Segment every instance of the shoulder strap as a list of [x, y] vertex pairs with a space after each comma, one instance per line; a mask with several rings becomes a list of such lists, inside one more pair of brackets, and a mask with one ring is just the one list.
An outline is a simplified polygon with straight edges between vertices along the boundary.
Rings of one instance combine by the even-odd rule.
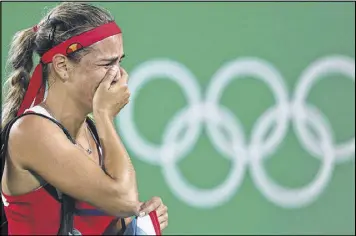
[[101, 167], [104, 168], [103, 161], [103, 157], [102, 148], [100, 143], [100, 139], [94, 122], [90, 117], [87, 117], [86, 121], [90, 131], [93, 137], [96, 144], [97, 149], [99, 157], [99, 162]]
[[94, 139], [97, 144], [100, 144], [100, 141], [98, 133], [94, 122], [91, 118], [87, 117], [86, 121], [91, 132], [92, 132]]
[[[58, 234], [61, 235], [69, 235], [73, 230], [73, 219], [75, 204], [75, 200], [71, 197], [65, 194], [60, 195], [55, 187], [47, 183], [44, 187], [46, 191], [47, 191], [56, 199], [61, 202], [61, 220], [59, 229]], [[40, 116], [51, 121], [60, 127], [70, 141], [75, 145], [75, 140], [71, 136], [64, 126], [55, 120], [42, 114], [38, 113], [31, 112], [27, 112], [11, 120], [1, 131], [1, 144], [0, 155], [2, 167], [1, 172], [1, 177], [2, 179], [2, 174], [4, 170], [5, 161], [8, 147], [8, 141], [11, 128], [16, 121], [22, 117], [28, 115], [35, 115]]]

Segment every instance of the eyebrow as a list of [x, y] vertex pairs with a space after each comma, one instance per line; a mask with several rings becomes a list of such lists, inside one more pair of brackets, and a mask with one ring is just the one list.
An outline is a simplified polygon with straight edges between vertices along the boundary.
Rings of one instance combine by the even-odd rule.
[[[108, 62], [117, 61], [119, 58], [119, 57], [113, 57], [109, 58], [104, 58], [99, 61], [102, 61]], [[124, 54], [120, 57], [120, 61], [121, 60], [125, 57], [125, 54]]]

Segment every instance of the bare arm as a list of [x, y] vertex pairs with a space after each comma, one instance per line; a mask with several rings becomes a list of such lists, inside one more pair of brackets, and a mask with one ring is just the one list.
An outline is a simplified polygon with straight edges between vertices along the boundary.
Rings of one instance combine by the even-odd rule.
[[122, 186], [126, 191], [127, 197], [136, 201], [138, 201], [138, 194], [135, 171], [130, 158], [115, 129], [115, 126], [113, 120], [110, 115], [106, 114], [105, 112], [95, 111], [94, 116], [99, 137], [101, 142], [103, 146], [104, 154], [104, 161], [105, 167], [107, 174], [109, 174], [111, 178], [117, 181], [122, 182], [123, 186]]
[[113, 128], [106, 124], [102, 124], [99, 118], [98, 126], [98, 130], [102, 136], [102, 140], [107, 151], [105, 157], [111, 165], [107, 167], [111, 177], [104, 173], [100, 167], [92, 161], [77, 147], [72, 144], [67, 138], [61, 129], [50, 121], [36, 116], [28, 116], [17, 121], [11, 130], [9, 144], [9, 153], [23, 169], [33, 170], [48, 182], [63, 192], [79, 200], [87, 202], [109, 214], [121, 217], [127, 217], [138, 214], [140, 204], [135, 195], [136, 187], [128, 183], [132, 181], [129, 177], [129, 171], [120, 165], [128, 166], [127, 162], [129, 159], [122, 146], [122, 153], [111, 146], [120, 145], [115, 141], [111, 140]]

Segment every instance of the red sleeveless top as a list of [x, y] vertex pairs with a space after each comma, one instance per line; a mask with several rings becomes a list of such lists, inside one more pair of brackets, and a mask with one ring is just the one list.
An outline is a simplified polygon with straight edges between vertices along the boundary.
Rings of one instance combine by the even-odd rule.
[[[61, 204], [42, 186], [35, 190], [25, 194], [14, 196], [10, 196], [2, 193], [2, 199], [8, 223], [8, 235], [57, 235], [60, 225]], [[116, 231], [116, 227], [113, 227], [112, 223], [117, 222], [117, 218], [112, 216], [98, 215], [74, 215], [74, 228], [83, 235], [100, 235], [104, 233], [111, 233]], [[76, 201], [76, 209], [81, 210], [87, 210], [91, 209], [94, 210], [96, 208], [84, 202]], [[37, 106], [30, 109], [34, 112], [41, 113], [52, 118], [46, 111]]]
[[[3, 193], [2, 194], [5, 212], [8, 222], [8, 231], [9, 235], [24, 235], [22, 234], [31, 235], [57, 235], [60, 224], [60, 212], [61, 206], [59, 202], [55, 199], [42, 187], [29, 193], [17, 196], [9, 196]], [[114, 216], [85, 216], [74, 216], [74, 228], [84, 235], [101, 235], [107, 230], [111, 222], [116, 221]], [[85, 202], [77, 202], [76, 207], [78, 209], [96, 209]]]

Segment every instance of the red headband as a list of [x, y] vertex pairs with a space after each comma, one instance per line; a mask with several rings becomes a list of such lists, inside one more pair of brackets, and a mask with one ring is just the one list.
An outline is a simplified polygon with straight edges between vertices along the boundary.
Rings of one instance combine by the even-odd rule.
[[47, 64], [52, 62], [52, 58], [57, 54], [61, 54], [66, 56], [78, 50], [89, 46], [108, 37], [121, 33], [121, 29], [117, 26], [115, 22], [110, 22], [76, 36], [69, 39], [52, 48], [42, 55], [40, 63], [36, 67], [30, 80], [25, 96], [19, 109], [17, 115], [23, 114], [25, 110], [42, 102], [44, 98], [45, 89], [42, 85], [42, 64]]

